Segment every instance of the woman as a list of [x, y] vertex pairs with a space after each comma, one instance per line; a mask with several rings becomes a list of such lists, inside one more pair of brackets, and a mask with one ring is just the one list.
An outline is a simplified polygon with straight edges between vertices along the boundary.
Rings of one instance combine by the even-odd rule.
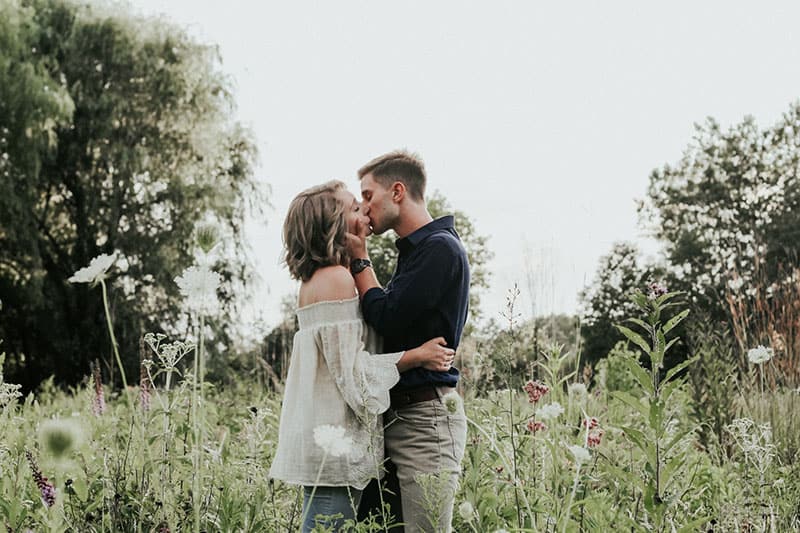
[[[420, 366], [433, 370], [448, 370], [455, 352], [447, 347], [443, 338], [432, 339], [416, 349], [390, 354], [379, 354], [379, 339], [363, 321], [353, 279], [347, 267], [350, 261], [346, 249], [347, 232], [355, 233], [357, 222], [368, 224], [368, 218], [361, 214], [359, 204], [341, 181], [332, 181], [302, 192], [291, 202], [283, 229], [286, 263], [293, 278], [301, 281], [297, 314], [299, 329], [295, 336], [282, 407], [278, 446], [269, 477], [304, 486], [302, 531], [311, 531], [318, 523], [338, 530], [346, 519], [354, 518], [362, 490], [370, 479], [381, 476], [384, 450], [381, 413], [389, 407], [389, 390], [399, 379], [399, 372]], [[318, 515], [341, 515], [336, 519], [316, 521]], [[344, 428], [345, 436], [336, 435], [335, 427]]]

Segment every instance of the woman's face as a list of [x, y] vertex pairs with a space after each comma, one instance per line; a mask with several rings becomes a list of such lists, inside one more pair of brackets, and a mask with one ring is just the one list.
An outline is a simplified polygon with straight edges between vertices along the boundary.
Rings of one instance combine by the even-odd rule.
[[354, 195], [345, 189], [341, 189], [337, 191], [336, 196], [343, 204], [346, 207], [345, 212], [345, 216], [348, 232], [356, 234], [359, 229], [359, 225], [366, 227], [369, 235], [369, 217], [364, 216], [361, 203], [357, 201]]

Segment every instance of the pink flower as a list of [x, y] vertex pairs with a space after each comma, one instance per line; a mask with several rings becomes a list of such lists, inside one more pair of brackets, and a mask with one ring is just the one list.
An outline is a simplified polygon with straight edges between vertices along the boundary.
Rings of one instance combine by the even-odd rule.
[[92, 413], [96, 416], [100, 416], [105, 412], [106, 408], [102, 378], [99, 363], [95, 362], [92, 365], [95, 390], [95, 396], [92, 402], [92, 407], [91, 405]]
[[648, 285], [648, 297], [652, 300], [656, 299], [662, 295], [667, 294], [668, 290], [664, 285], [657, 282], [653, 282]]
[[584, 419], [582, 423], [583, 427], [587, 427], [591, 430], [597, 427], [598, 427], [599, 423], [598, 419], [595, 417], [588, 417]]
[[547, 429], [547, 426], [541, 421], [530, 419], [526, 426], [529, 431], [534, 434], [539, 431], [543, 431]]
[[146, 366], [143, 361], [140, 368], [140, 382], [139, 397], [141, 406], [144, 411], [149, 411], [151, 407], [151, 391], [152, 387]]
[[530, 403], [535, 403], [539, 401], [543, 396], [549, 392], [549, 387], [538, 381], [529, 380], [523, 388], [528, 394]]
[[598, 446], [601, 442], [602, 436], [604, 435], [604, 431], [601, 427], [597, 429], [589, 432], [587, 442], [588, 447], [594, 447]]
[[32, 471], [33, 477], [40, 491], [42, 500], [47, 507], [51, 507], [55, 504], [56, 494], [56, 490], [53, 484], [49, 481], [47, 477], [44, 477], [39, 469], [37, 464], [30, 451], [26, 450], [25, 453]]

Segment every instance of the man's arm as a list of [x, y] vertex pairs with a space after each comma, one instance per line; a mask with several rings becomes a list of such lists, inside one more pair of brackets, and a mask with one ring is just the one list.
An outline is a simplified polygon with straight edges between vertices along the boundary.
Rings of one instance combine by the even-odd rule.
[[457, 244], [446, 239], [433, 237], [425, 241], [412, 263], [405, 265], [400, 273], [395, 273], [389, 288], [369, 285], [370, 278], [374, 278], [374, 273], [365, 275], [359, 290], [366, 289], [361, 295], [362, 309], [365, 320], [381, 334], [387, 336], [404, 330], [422, 314], [439, 306], [443, 295], [452, 288], [453, 281], [461, 277], [467, 259]]

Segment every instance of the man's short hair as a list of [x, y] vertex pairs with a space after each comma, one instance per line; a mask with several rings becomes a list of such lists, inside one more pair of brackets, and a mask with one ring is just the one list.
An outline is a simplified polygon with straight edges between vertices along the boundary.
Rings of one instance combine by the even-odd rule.
[[424, 199], [426, 180], [426, 173], [423, 161], [417, 154], [403, 150], [396, 150], [375, 158], [358, 170], [359, 180], [368, 174], [372, 174], [373, 178], [385, 188], [389, 188], [393, 183], [398, 181], [404, 184], [412, 199], [420, 202]]

